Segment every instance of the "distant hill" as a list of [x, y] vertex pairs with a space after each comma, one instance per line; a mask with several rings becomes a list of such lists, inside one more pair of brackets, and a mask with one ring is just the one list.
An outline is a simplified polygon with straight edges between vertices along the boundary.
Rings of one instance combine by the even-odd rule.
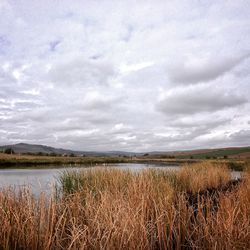
[[3, 152], [5, 149], [10, 148], [16, 153], [19, 154], [28, 154], [26, 153], [36, 154], [40, 153], [45, 154], [59, 154], [61, 155], [66, 154], [68, 155], [73, 154], [78, 156], [82, 155], [91, 156], [114, 156], [123, 155], [130, 156], [135, 154], [131, 152], [114, 151], [106, 152], [85, 151], [77, 151], [51, 147], [43, 145], [30, 144], [24, 143], [19, 143], [17, 144], [0, 146], [0, 152]]
[[250, 158], [250, 147], [231, 147], [229, 148], [207, 149], [197, 150], [188, 151], [184, 152], [181, 152], [177, 154], [176, 155], [177, 158], [183, 158], [192, 157], [196, 159], [215, 158]]
[[250, 158], [250, 147], [234, 147], [228, 148], [206, 149], [193, 150], [179, 151], [175, 151], [161, 152], [161, 151], [138, 153], [133, 152], [117, 151], [106, 151], [102, 152], [88, 151], [77, 151], [51, 147], [43, 145], [39, 145], [23, 143], [19, 143], [17, 144], [0, 146], [0, 152], [4, 151], [5, 149], [10, 148], [16, 153], [25, 154], [29, 153], [34, 154], [42, 153], [43, 154], [58, 154], [62, 155], [64, 154], [68, 155], [73, 154], [78, 156], [82, 155], [89, 156], [139, 156], [153, 157], [151, 156], [160, 157], [164, 157], [173, 156], [180, 159], [185, 158], [203, 159], [210, 158]]
[[167, 156], [171, 155], [179, 159], [193, 158], [194, 159], [200, 159], [221, 158], [250, 158], [250, 148], [249, 146], [247, 147], [237, 147], [223, 148], [205, 149], [187, 150], [181, 151], [161, 152], [153, 152], [149, 153], [149, 155], [162, 156]]

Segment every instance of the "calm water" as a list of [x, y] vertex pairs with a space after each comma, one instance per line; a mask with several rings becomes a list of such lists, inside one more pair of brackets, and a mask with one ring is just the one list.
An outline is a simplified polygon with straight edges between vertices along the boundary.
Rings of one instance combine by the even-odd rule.
[[[44, 169], [38, 169], [34, 165], [34, 169], [0, 169], [0, 189], [5, 188], [11, 186], [16, 188], [24, 186], [28, 186], [31, 187], [33, 192], [36, 193], [43, 191], [47, 192], [53, 189], [53, 186], [58, 182], [58, 178], [62, 172], [66, 170], [70, 171], [82, 169], [89, 169], [89, 167], [83, 166], [73, 167], [69, 166], [67, 167], [55, 166], [50, 168]], [[146, 168], [152, 168], [161, 167], [160, 165], [146, 164], [109, 164], [104, 166], [117, 168], [122, 169], [128, 169], [134, 171], [139, 171]], [[164, 166], [164, 168], [169, 169], [175, 170], [179, 168], [175, 166]], [[102, 167], [104, 165], [99, 165]]]
[[[50, 192], [53, 188], [53, 187], [57, 182], [60, 175], [64, 170], [70, 171], [82, 169], [88, 169], [84, 166], [72, 167], [56, 167], [46, 169], [30, 169], [0, 169], [0, 189], [5, 188], [11, 186], [17, 188], [24, 186], [28, 186], [32, 188], [32, 190], [36, 195], [42, 191], [46, 192]], [[177, 170], [181, 167], [176, 166], [172, 166], [148, 164], [109, 164], [105, 166], [112, 167], [122, 169], [134, 171], [139, 171], [148, 168], [159, 168], [169, 170]], [[232, 178], [239, 178], [241, 173], [233, 171], [232, 174]]]

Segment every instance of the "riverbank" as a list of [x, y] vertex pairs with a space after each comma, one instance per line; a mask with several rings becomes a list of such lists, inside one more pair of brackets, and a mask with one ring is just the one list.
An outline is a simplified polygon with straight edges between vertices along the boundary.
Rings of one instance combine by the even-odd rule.
[[36, 200], [28, 190], [24, 190], [16, 194], [10, 189], [0, 190], [0, 201], [2, 208], [0, 212], [1, 225], [0, 230], [0, 249], [7, 249], [161, 249], [250, 249], [250, 172], [244, 172], [242, 181], [230, 182], [230, 171], [223, 165], [215, 165], [203, 162], [203, 163], [184, 167], [179, 172], [165, 171], [158, 169], [135, 172], [106, 168], [87, 169], [87, 171], [65, 172], [60, 178], [62, 189], [48, 199], [42, 194]]
[[77, 164], [80, 165], [88, 165], [116, 163], [127, 163], [131, 161], [131, 160], [127, 158], [117, 157], [82, 157], [74, 156], [76, 157], [64, 156], [49, 156], [27, 155], [19, 155], [15, 154], [11, 155], [5, 154], [0, 153], [0, 168], [15, 167], [26, 167], [33, 166], [38, 165], [36, 166], [63, 165]]
[[226, 159], [215, 160], [193, 159], [164, 159], [160, 158], [138, 157], [86, 157], [74, 156], [76, 157], [64, 156], [48, 156], [30, 155], [6, 154], [0, 153], [0, 168], [32, 168], [35, 166], [41, 168], [48, 167], [48, 168], [54, 165], [60, 166], [69, 165], [81, 165], [90, 166], [120, 163], [133, 163], [156, 164], [170, 166], [178, 165], [177, 166], [185, 164], [191, 164], [203, 162], [208, 162], [216, 165], [220, 165], [222, 164], [228, 166], [231, 170], [240, 171], [246, 170], [249, 166], [249, 162], [242, 160]]

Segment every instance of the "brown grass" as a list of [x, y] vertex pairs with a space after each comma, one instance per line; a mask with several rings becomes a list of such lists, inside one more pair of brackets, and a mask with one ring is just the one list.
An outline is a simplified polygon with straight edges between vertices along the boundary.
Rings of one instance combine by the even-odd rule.
[[223, 164], [217, 165], [212, 165], [211, 163], [207, 162], [202, 162], [200, 163], [195, 165], [189, 166], [191, 165], [186, 165], [182, 168], [178, 174], [179, 178], [179, 188], [182, 190], [197, 192], [204, 189], [209, 188], [216, 187], [227, 183], [231, 178], [231, 174], [227, 167]]
[[3, 168], [7, 168], [13, 166], [16, 168], [27, 167], [37, 165], [43, 166], [44, 165], [56, 165], [58, 168], [58, 165], [62, 165], [67, 164], [67, 165], [74, 164], [93, 165], [107, 163], [125, 163], [129, 161], [129, 160], [130, 159], [121, 157], [97, 156], [99, 157], [91, 156], [87, 156], [83, 157], [79, 156], [72, 157], [68, 156], [48, 156], [30, 155], [8, 154], [0, 153], [0, 167]]
[[201, 199], [198, 205], [198, 212], [195, 216], [194, 208], [187, 204], [185, 196], [186, 191], [190, 190], [194, 192], [211, 186], [216, 187], [227, 182], [229, 171], [223, 167], [203, 166], [186, 167], [179, 173], [171, 173], [159, 170], [148, 170], [137, 173], [112, 169], [103, 169], [89, 170], [77, 173], [66, 173], [62, 179], [65, 183], [63, 195], [59, 198], [54, 196], [47, 198], [42, 193], [37, 200], [32, 195], [29, 190], [23, 190], [18, 193], [10, 189], [2, 190], [0, 194], [0, 249], [6, 249], [248, 249], [250, 245], [250, 179], [249, 173], [245, 173], [245, 180], [233, 192], [220, 193], [219, 206], [215, 212], [211, 198]]

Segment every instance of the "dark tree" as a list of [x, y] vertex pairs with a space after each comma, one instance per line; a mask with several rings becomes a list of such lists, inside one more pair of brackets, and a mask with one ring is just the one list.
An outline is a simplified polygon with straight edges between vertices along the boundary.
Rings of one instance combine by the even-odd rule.
[[6, 148], [4, 151], [5, 154], [14, 154], [15, 153], [13, 149], [11, 148]]

